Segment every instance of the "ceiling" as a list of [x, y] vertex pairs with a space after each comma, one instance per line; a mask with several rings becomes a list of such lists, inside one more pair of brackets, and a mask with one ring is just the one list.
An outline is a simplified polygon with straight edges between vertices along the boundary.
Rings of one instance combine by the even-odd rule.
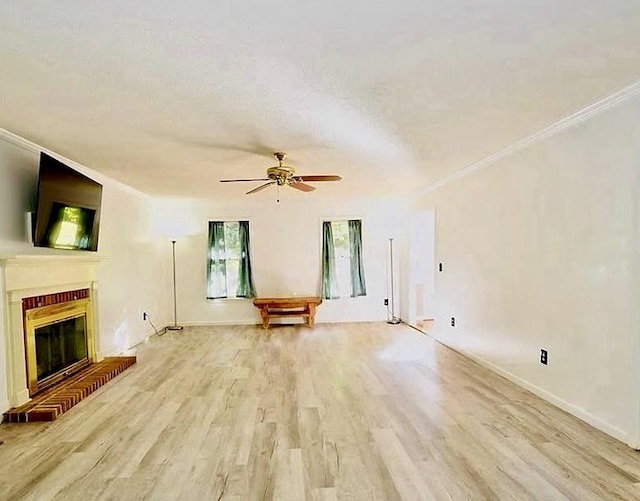
[[[220, 184], [223, 178], [263, 177], [265, 168], [275, 163], [271, 151], [286, 150], [298, 174], [340, 174], [344, 179], [339, 183], [327, 183], [308, 196], [366, 196], [403, 193], [437, 181], [633, 83], [640, 79], [640, 3], [636, 0], [486, 0], [370, 2], [365, 0], [309, 2], [294, 0], [215, 2], [200, 0], [171, 1], [163, 0], [90, 2], [35, 0], [28, 2], [3, 2], [0, 6], [0, 127], [152, 195], [237, 198], [257, 184]], [[268, 189], [251, 196], [272, 198]]]

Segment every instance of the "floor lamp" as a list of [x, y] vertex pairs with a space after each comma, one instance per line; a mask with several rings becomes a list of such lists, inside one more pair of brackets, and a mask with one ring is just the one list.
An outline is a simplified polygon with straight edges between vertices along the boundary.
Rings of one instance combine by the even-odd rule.
[[390, 265], [390, 281], [391, 289], [390, 293], [391, 307], [391, 319], [386, 322], [389, 324], [395, 325], [401, 323], [401, 320], [397, 317], [395, 315], [394, 286], [394, 270], [393, 247], [393, 238], [389, 238]]
[[179, 326], [177, 323], [177, 300], [176, 277], [176, 259], [175, 248], [176, 240], [171, 240], [172, 246], [172, 258], [173, 280], [173, 295], [174, 317], [174, 321], [173, 325], [167, 326], [167, 330], [182, 330], [184, 326]]

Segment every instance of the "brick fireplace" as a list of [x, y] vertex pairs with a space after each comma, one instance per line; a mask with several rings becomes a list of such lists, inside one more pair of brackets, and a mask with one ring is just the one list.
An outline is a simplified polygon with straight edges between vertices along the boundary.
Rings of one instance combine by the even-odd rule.
[[0, 327], [0, 356], [6, 363], [0, 365], [6, 367], [6, 401], [2, 405], [14, 407], [28, 402], [32, 396], [89, 364], [101, 360], [97, 327], [97, 295], [98, 291], [97, 272], [99, 261], [96, 257], [77, 256], [20, 256], [0, 260], [0, 287], [4, 301], [4, 325]]

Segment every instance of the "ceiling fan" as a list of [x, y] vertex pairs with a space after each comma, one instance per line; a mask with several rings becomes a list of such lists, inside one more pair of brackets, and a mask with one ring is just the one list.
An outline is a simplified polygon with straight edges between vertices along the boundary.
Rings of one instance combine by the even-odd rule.
[[266, 183], [245, 193], [250, 194], [258, 192], [272, 185], [283, 186], [288, 186], [304, 192], [309, 192], [317, 189], [305, 182], [330, 181], [340, 181], [342, 178], [336, 175], [310, 175], [296, 176], [294, 167], [283, 165], [283, 161], [286, 155], [284, 152], [275, 152], [274, 155], [278, 161], [278, 166], [269, 167], [267, 170], [267, 177], [255, 179], [242, 179], [222, 180], [219, 182], [248, 182], [267, 181]]

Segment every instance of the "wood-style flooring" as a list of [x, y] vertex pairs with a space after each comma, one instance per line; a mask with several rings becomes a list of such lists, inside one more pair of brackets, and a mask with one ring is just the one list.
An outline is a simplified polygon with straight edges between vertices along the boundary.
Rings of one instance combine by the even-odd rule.
[[0, 425], [0, 500], [73, 500], [251, 500], [266, 499], [317, 500], [521, 500], [640, 500], [640, 454], [407, 326], [369, 323], [274, 328], [267, 331], [258, 326], [185, 328], [153, 339], [135, 349], [139, 363], [52, 423]]

